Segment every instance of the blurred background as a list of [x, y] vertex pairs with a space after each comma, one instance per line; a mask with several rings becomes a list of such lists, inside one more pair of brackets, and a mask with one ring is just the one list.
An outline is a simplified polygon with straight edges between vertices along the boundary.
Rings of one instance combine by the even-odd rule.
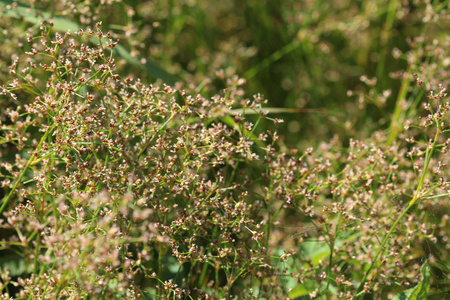
[[[284, 112], [272, 116], [286, 120], [277, 128], [286, 145], [303, 149], [329, 139], [337, 133], [343, 140], [392, 126], [390, 119], [395, 107], [405, 100], [417, 106], [422, 96], [411, 90], [413, 73], [430, 85], [448, 82], [448, 72], [444, 72], [450, 63], [447, 55], [449, 40], [448, 1], [409, 1], [399, 0], [355, 1], [351, 0], [325, 1], [270, 0], [226, 1], [189, 0], [179, 1], [166, 0], [150, 1], [51, 1], [1, 1], [0, 26], [5, 29], [0, 34], [1, 52], [0, 67], [3, 72], [7, 71], [8, 58], [14, 55], [16, 45], [26, 38], [24, 27], [38, 27], [43, 18], [52, 18], [56, 31], [66, 31], [69, 27], [73, 33], [80, 28], [92, 28], [101, 21], [103, 31], [111, 31], [122, 47], [117, 60], [121, 74], [142, 78], [145, 83], [162, 82], [173, 85], [176, 81], [206, 93], [208, 87], [224, 88], [223, 81], [217, 80], [217, 72], [221, 69], [227, 78], [236, 75], [246, 80], [245, 91], [248, 97], [260, 92], [268, 101], [268, 107], [285, 108]], [[400, 92], [402, 81], [405, 86]]]

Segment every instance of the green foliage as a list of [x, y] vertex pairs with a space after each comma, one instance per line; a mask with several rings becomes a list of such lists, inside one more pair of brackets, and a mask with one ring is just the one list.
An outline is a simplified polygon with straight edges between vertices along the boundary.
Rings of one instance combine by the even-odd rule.
[[393, 298], [391, 299], [396, 300], [423, 300], [428, 299], [429, 292], [430, 286], [430, 282], [431, 276], [429, 266], [427, 262], [422, 265], [421, 269], [422, 281], [415, 287], [407, 290], [398, 294]]

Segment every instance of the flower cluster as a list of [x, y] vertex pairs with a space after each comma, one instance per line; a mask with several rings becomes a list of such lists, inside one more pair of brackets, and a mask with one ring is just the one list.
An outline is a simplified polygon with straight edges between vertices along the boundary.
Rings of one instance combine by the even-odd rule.
[[[282, 122], [263, 109], [266, 100], [259, 94], [247, 100], [243, 87], [245, 80], [236, 76], [226, 77], [224, 70], [216, 71], [217, 78], [206, 80], [203, 88], [148, 84], [138, 78], [123, 75], [114, 52], [119, 45], [113, 34], [103, 31], [99, 21], [94, 28], [53, 34], [51, 22], [44, 22], [36, 35], [30, 30], [23, 45], [25, 52], [12, 59], [5, 81], [0, 88], [0, 156], [1, 186], [4, 196], [0, 205], [1, 246], [25, 266], [14, 274], [6, 267], [1, 274], [0, 297], [52, 299], [140, 299], [144, 298], [209, 299], [229, 298], [262, 299], [326, 296], [348, 299], [371, 292], [377, 298], [418, 285], [426, 274], [420, 272], [420, 266], [443, 264], [450, 248], [448, 237], [449, 155], [449, 105], [444, 85], [437, 85], [434, 93], [429, 90], [421, 113], [415, 114], [401, 126], [393, 126], [390, 133], [376, 131], [369, 138], [333, 139], [314, 148], [284, 150], [276, 130], [261, 129], [263, 124], [274, 123], [274, 128]], [[417, 82], [417, 89], [423, 90], [423, 80], [411, 75], [408, 81]], [[384, 90], [377, 99], [381, 106], [391, 94]], [[362, 81], [373, 87], [377, 82], [363, 77]]]

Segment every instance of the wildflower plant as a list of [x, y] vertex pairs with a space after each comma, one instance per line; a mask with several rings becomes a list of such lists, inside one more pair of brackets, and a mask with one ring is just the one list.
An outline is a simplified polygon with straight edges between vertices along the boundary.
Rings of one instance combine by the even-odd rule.
[[[25, 280], [21, 295], [52, 298], [93, 296], [98, 297], [137, 297], [145, 292], [136, 281], [154, 286], [156, 294], [201, 295], [211, 290], [225, 296], [240, 277], [266, 264], [259, 221], [253, 219], [252, 203], [247, 203], [250, 185], [256, 174], [243, 174], [242, 169], [267, 151], [267, 146], [253, 135], [254, 125], [237, 115], [232, 119], [230, 110], [236, 106], [260, 112], [260, 119], [266, 114], [261, 108], [264, 99], [258, 96], [252, 101], [242, 98], [239, 86], [245, 82], [236, 77], [227, 81], [225, 90], [210, 99], [168, 86], [158, 87], [145, 85], [135, 78], [123, 78], [117, 74], [111, 50], [116, 44], [100, 28], [69, 34], [50, 34], [50, 27], [42, 24], [40, 37], [30, 38], [29, 59], [23, 63], [14, 59], [9, 72], [18, 76], [9, 86], [5, 85], [2, 92], [15, 102], [22, 93], [30, 93], [35, 99], [5, 112], [4, 143], [14, 145], [19, 151], [13, 164], [5, 163], [1, 165], [8, 173], [2, 184], [8, 191], [0, 208], [7, 218], [2, 228], [17, 232], [2, 247], [17, 247], [32, 270], [31, 277]], [[167, 274], [165, 259], [175, 259], [179, 269]], [[203, 286], [211, 275], [214, 285]], [[89, 46], [89, 39], [97, 39], [97, 45]], [[33, 73], [43, 74], [36, 78]]]
[[[13, 56], [7, 74], [1, 80], [0, 107], [0, 172], [3, 197], [0, 206], [1, 251], [18, 265], [4, 264], [0, 286], [1, 298], [36, 299], [274, 299], [289, 298], [349, 299], [395, 297], [427, 297], [448, 287], [448, 239], [449, 159], [449, 104], [444, 83], [424, 82], [420, 74], [407, 73], [404, 78], [412, 95], [425, 95], [421, 109], [414, 107], [406, 114], [396, 111], [390, 129], [373, 132], [370, 137], [344, 140], [337, 137], [303, 151], [284, 147], [277, 129], [282, 120], [273, 117], [273, 109], [264, 107], [267, 101], [262, 95], [246, 96], [243, 79], [220, 70], [200, 88], [182, 85], [148, 84], [139, 78], [124, 75], [114, 49], [120, 46], [113, 33], [103, 30], [100, 22], [75, 32], [54, 32], [51, 20], [27, 32], [23, 53]], [[273, 122], [272, 131], [265, 127]]]

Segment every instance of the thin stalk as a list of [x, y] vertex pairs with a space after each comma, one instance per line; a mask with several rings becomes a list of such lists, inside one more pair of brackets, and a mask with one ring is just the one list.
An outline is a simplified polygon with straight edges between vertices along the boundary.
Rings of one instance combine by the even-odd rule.
[[[329, 242], [330, 252], [329, 260], [329, 264], [327, 272], [327, 289], [326, 291], [328, 295], [329, 293], [329, 288], [331, 281], [332, 266], [334, 247], [335, 249], [335, 243], [337, 239], [340, 232], [339, 231], [342, 221], [342, 212], [339, 212], [335, 230], [334, 235], [335, 236], [330, 236]], [[341, 201], [341, 205], [343, 205], [345, 200], [344, 194]]]
[[426, 157], [425, 164], [421, 178], [416, 190], [416, 191], [412, 200], [410, 201], [409, 206], [411, 206], [416, 202], [418, 198], [423, 197], [420, 193], [420, 189], [422, 188], [425, 178], [426, 172], [428, 168], [430, 161], [436, 145], [439, 137], [440, 131], [439, 126], [438, 129], [435, 135], [434, 141], [429, 153], [427, 151]]
[[396, 140], [400, 130], [402, 119], [401, 119], [404, 108], [400, 105], [400, 101], [405, 98], [407, 93], [410, 86], [410, 80], [411, 66], [409, 66], [405, 76], [403, 78], [399, 93], [396, 101], [397, 105], [396, 105], [395, 109], [390, 126], [390, 130], [387, 141], [387, 144], [390, 145]]
[[207, 272], [208, 266], [209, 265], [205, 262], [203, 265], [201, 274], [199, 280], [199, 284], [202, 288], [206, 287], [206, 283], [205, 280]]
[[246, 73], [242, 76], [248, 80], [252, 78], [260, 72], [260, 71], [269, 66], [273, 63], [279, 60], [288, 54], [301, 46], [301, 42], [296, 38], [294, 38], [291, 42], [287, 44], [282, 48], [280, 50], [276, 51], [269, 56], [265, 58], [257, 65], [246, 72]]
[[380, 38], [380, 45], [381, 49], [380, 54], [380, 58], [377, 67], [376, 73], [378, 78], [383, 78], [386, 56], [387, 49], [388, 47], [388, 43], [391, 37], [392, 33], [392, 29], [395, 17], [397, 5], [398, 0], [391, 0], [389, 3], [388, 11], [385, 24], [382, 32]]
[[440, 134], [440, 130], [438, 126], [435, 136], [432, 147], [427, 154], [422, 174], [413, 197], [410, 201], [407, 206], [394, 222], [390, 228], [389, 232], [384, 237], [380, 247], [377, 252], [364, 276], [356, 292], [355, 300], [362, 295], [364, 286], [367, 280], [367, 278], [373, 268], [385, 246], [389, 238], [399, 222], [417, 201], [422, 198], [421, 190], [425, 179], [430, 161], [438, 140]]
[[38, 232], [37, 236], [36, 247], [34, 261], [34, 274], [36, 275], [38, 274], [38, 270], [39, 266], [38, 259], [40, 249], [41, 241], [41, 236]]
[[27, 163], [20, 173], [16, 181], [7, 197], [5, 198], [1, 207], [0, 208], [0, 215], [2, 214], [12, 197], [14, 193], [21, 181], [28, 169], [32, 164], [37, 157], [36, 154], [41, 148], [43, 143], [52, 132], [53, 130], [56, 126], [56, 124], [53, 124], [46, 132], [39, 143], [37, 148], [35, 152], [31, 155], [27, 162]]

